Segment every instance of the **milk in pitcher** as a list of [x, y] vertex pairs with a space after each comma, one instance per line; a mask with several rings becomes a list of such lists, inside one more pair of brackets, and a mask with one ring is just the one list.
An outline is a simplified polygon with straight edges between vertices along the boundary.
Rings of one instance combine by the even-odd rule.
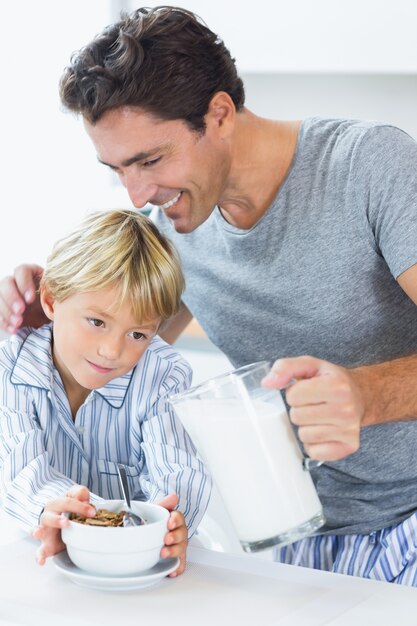
[[[309, 473], [303, 467], [303, 458], [283, 404], [252, 399], [250, 411], [244, 410], [232, 399], [191, 399], [175, 408], [178, 414], [218, 487], [242, 545], [248, 551], [260, 541], [266, 547], [275, 544], [283, 545], [299, 538], [297, 528], [301, 537], [307, 534], [304, 529], [310, 522], [313, 530], [323, 524], [322, 507]], [[278, 536], [282, 536], [282, 541], [271, 541]]]

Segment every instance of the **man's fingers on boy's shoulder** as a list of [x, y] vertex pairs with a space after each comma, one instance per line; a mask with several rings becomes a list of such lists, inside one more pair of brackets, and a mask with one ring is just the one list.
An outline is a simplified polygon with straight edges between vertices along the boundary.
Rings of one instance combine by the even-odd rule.
[[11, 332], [17, 324], [25, 308], [25, 303], [17, 288], [15, 281], [12, 276], [7, 276], [0, 281], [0, 324], [3, 329], [8, 332]]
[[43, 269], [41, 266], [34, 264], [30, 265], [24, 264], [16, 267], [14, 271], [14, 278], [16, 287], [21, 297], [27, 303], [32, 303], [36, 295], [36, 292], [39, 286], [40, 279], [43, 273]]

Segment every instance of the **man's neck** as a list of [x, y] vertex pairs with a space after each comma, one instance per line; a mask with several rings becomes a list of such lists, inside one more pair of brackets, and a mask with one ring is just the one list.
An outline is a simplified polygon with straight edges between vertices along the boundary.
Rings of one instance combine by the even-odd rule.
[[231, 169], [227, 187], [219, 202], [219, 208], [223, 216], [230, 224], [243, 229], [249, 229], [261, 218], [271, 204], [286, 178], [292, 163], [297, 143], [300, 121], [273, 121], [258, 117], [245, 109], [237, 118]]

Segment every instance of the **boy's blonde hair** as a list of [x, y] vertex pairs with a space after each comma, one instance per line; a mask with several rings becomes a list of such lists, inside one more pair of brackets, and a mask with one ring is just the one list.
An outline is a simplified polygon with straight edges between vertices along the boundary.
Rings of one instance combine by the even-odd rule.
[[119, 304], [127, 299], [131, 302], [134, 315], [138, 321], [160, 318], [163, 322], [178, 312], [184, 287], [184, 280], [179, 259], [173, 246], [158, 230], [151, 220], [139, 213], [131, 210], [113, 210], [96, 212], [89, 215], [67, 236], [56, 242], [48, 259], [46, 268], [42, 278], [40, 288], [48, 291], [56, 301], [60, 302], [77, 293], [88, 292], [115, 286], [119, 291]]

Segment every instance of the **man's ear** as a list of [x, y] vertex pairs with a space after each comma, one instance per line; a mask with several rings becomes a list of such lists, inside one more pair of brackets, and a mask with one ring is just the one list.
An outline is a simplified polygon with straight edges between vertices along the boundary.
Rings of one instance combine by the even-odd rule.
[[220, 134], [227, 136], [231, 131], [232, 133], [234, 127], [236, 114], [236, 108], [232, 99], [226, 92], [221, 91], [215, 93], [209, 103], [208, 111], [205, 117], [206, 124], [213, 123], [219, 130]]
[[45, 287], [41, 287], [40, 292], [40, 299], [41, 305], [46, 316], [52, 321], [54, 318], [54, 305], [55, 301], [51, 293]]

